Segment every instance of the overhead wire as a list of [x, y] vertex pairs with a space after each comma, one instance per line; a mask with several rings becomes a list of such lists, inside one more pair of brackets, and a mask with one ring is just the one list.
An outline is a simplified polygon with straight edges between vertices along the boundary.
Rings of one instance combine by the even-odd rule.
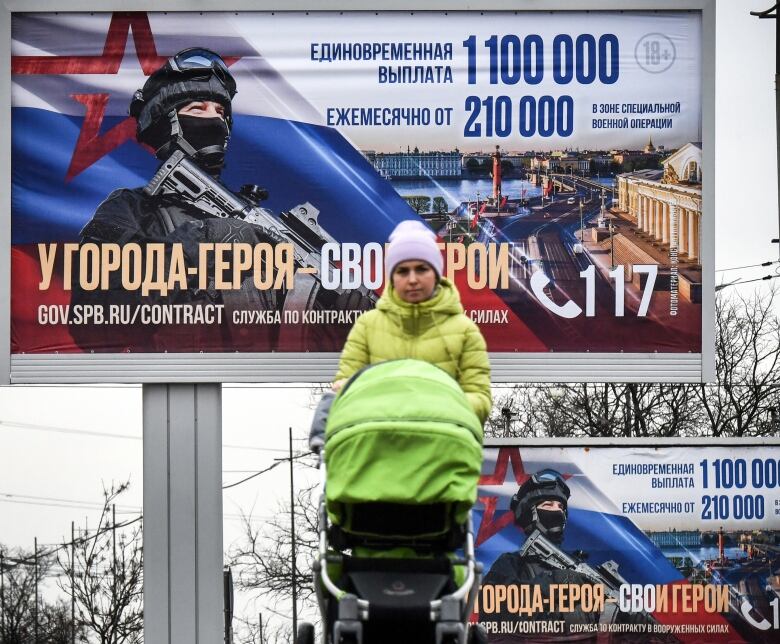
[[28, 565], [35, 562], [38, 558], [48, 557], [65, 548], [82, 544], [94, 539], [103, 534], [110, 531], [126, 527], [142, 520], [143, 514], [121, 523], [111, 525], [97, 531], [93, 535], [77, 538], [70, 541], [58, 545], [48, 551], [37, 552], [31, 557], [24, 559], [17, 559], [17, 565]]
[[[103, 508], [103, 503], [41, 496], [24, 495], [2, 492], [0, 492], [0, 502], [35, 505], [75, 509], [99, 509]], [[117, 511], [124, 514], [132, 512], [137, 512], [142, 509], [138, 506], [118, 506]]]
[[[33, 555], [25, 558], [15, 558], [4, 554], [3, 558], [4, 562], [14, 562], [14, 566], [5, 565], [5, 571], [21, 565], [34, 565], [36, 561], [53, 556], [59, 551], [74, 546], [82, 545], [108, 532], [135, 524], [143, 519], [143, 514], [139, 512], [134, 518], [115, 524], [106, 524], [105, 527], [98, 530], [93, 534], [75, 538], [69, 541], [51, 545], [50, 549], [37, 552]], [[242, 514], [229, 513], [223, 515], [223, 519], [240, 520], [244, 521], [251, 520], [268, 520], [273, 518], [273, 515], [249, 516]], [[26, 503], [37, 504], [35, 501], [26, 501]]]
[[[0, 502], [53, 507], [58, 508], [97, 510], [104, 508], [102, 504], [95, 502], [31, 495], [24, 495], [0, 492]], [[141, 440], [141, 436], [93, 431], [0, 420], [0, 428], [17, 428], [60, 433], [137, 440]], [[287, 457], [278, 459], [270, 466], [258, 471], [238, 481], [223, 486], [222, 490], [234, 488], [272, 470], [291, 458]], [[265, 448], [252, 446], [223, 444], [223, 448], [245, 449], [268, 452], [280, 452], [285, 453], [289, 450], [275, 448]], [[69, 547], [73, 543], [69, 542], [62, 544], [48, 552], [43, 552], [38, 556], [48, 556], [65, 547]], [[137, 506], [120, 506], [120, 513], [126, 514], [133, 511], [141, 511]], [[110, 527], [114, 529], [124, 527], [142, 519], [140, 513], [135, 519]], [[246, 520], [246, 516], [223, 514], [223, 518]], [[308, 456], [310, 452], [306, 451], [293, 456], [294, 461]], [[89, 538], [95, 538], [102, 533], [97, 533]], [[72, 542], [77, 543], [79, 539]]]
[[736, 270], [740, 270], [749, 268], [760, 267], [767, 267], [776, 264], [780, 263], [780, 260], [776, 260], [772, 261], [768, 261], [757, 264], [748, 265], [718, 269], [715, 270], [716, 273], [729, 271]]
[[734, 282], [729, 284], [724, 285], [723, 287], [730, 286], [741, 286], [755, 282], [763, 281], [767, 281], [777, 279], [780, 275], [766, 275], [766, 276], [759, 278], [743, 281]]
[[[93, 430], [83, 430], [31, 423], [4, 420], [0, 420], [0, 429], [26, 429], [34, 431], [46, 431], [56, 433], [75, 435], [93, 436], [104, 438], [113, 438], [142, 441], [142, 436], [127, 434], [116, 434], [108, 432], [101, 432]], [[288, 449], [264, 447], [245, 445], [223, 444], [222, 447], [228, 449], [236, 449], [268, 452], [287, 453]]]
[[[100, 502], [95, 502], [44, 496], [19, 494], [4, 492], [0, 492], [0, 502], [78, 509], [100, 509], [104, 506]], [[258, 471], [252, 470], [244, 470], [253, 472], [251, 475], [232, 483], [222, 486], [223, 490], [234, 488], [276, 468], [281, 464], [291, 459], [287, 458], [275, 459], [274, 463], [268, 467]], [[140, 506], [126, 506], [119, 506], [120, 513], [127, 513], [141, 510]], [[293, 456], [294, 461], [309, 456], [311, 452], [303, 452]]]
[[[224, 490], [232, 488], [242, 484], [272, 470], [284, 462], [290, 462], [290, 457], [285, 458], [275, 459], [275, 462], [270, 466], [238, 481], [227, 485], [223, 485], [222, 488]], [[297, 460], [308, 456], [312, 453], [307, 451], [302, 453], [297, 454], [292, 457], [293, 460]]]

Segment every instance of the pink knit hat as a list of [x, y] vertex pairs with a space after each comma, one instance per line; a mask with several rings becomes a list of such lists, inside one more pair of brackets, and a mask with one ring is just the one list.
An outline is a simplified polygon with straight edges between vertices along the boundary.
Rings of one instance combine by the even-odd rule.
[[389, 243], [386, 249], [385, 261], [386, 277], [390, 277], [395, 267], [402, 262], [412, 260], [421, 260], [427, 262], [435, 271], [438, 277], [442, 277], [443, 269], [443, 258], [436, 241], [436, 236], [423, 222], [412, 220], [406, 220], [399, 223], [389, 237]]

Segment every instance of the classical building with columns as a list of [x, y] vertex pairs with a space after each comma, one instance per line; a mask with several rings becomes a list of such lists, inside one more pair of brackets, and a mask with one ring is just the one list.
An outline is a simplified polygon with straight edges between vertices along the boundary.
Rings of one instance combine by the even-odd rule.
[[686, 144], [663, 161], [664, 170], [642, 170], [618, 176], [618, 208], [628, 215], [629, 219], [635, 223], [638, 231], [655, 243], [669, 249], [670, 253], [675, 250], [679, 260], [694, 265], [700, 265], [702, 200], [701, 183], [702, 179], [701, 166], [702, 151], [700, 141]]

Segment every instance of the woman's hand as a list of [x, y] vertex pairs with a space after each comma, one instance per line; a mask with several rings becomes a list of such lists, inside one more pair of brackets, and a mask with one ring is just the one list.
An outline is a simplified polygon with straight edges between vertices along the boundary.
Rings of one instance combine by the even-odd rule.
[[342, 387], [343, 387], [347, 380], [346, 378], [342, 378], [333, 382], [331, 385], [332, 390], [337, 393], [339, 392]]

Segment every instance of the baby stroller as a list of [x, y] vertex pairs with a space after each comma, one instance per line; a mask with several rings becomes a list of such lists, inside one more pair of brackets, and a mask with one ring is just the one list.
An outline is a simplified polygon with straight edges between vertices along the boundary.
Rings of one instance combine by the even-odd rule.
[[[314, 582], [323, 622], [323, 644], [462, 644], [482, 640], [482, 632], [467, 626], [481, 578], [481, 565], [475, 560], [470, 511], [475, 500], [482, 459], [482, 426], [456, 381], [436, 366], [415, 360], [396, 360], [367, 367], [348, 381], [334, 401], [329, 413], [321, 457], [324, 487], [319, 506], [319, 553], [313, 565]], [[311, 624], [303, 624], [295, 644], [314, 644], [314, 630]]]

